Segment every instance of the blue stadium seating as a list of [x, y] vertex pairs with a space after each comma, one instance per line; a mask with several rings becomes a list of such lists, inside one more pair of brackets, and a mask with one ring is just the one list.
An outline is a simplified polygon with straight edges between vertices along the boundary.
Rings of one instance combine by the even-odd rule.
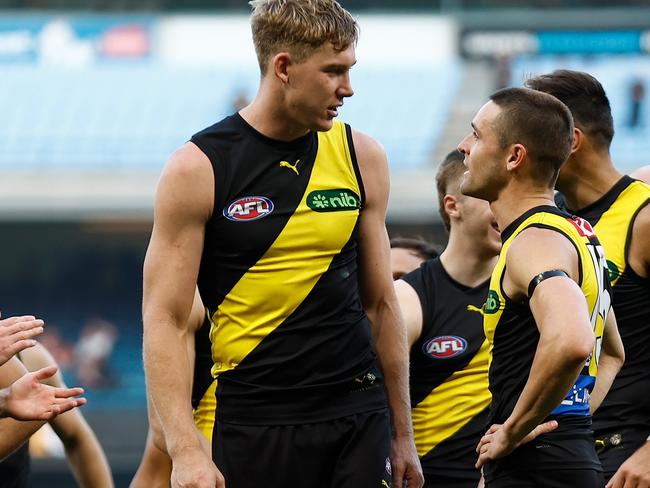
[[[230, 69], [174, 69], [152, 62], [148, 64], [102, 64], [82, 69], [47, 67], [31, 64], [4, 64], [0, 81], [0, 171], [158, 171], [171, 152], [196, 132], [232, 112], [232, 104], [238, 93], [254, 96], [259, 76], [256, 70]], [[416, 168], [425, 165], [446, 119], [462, 73], [459, 62], [436, 66], [401, 68], [353, 68], [352, 81], [357, 94], [341, 110], [341, 118], [378, 139], [385, 145], [392, 165], [401, 168]]]
[[[599, 56], [549, 56], [523, 57], [512, 63], [512, 85], [520, 85], [529, 76], [551, 72], [555, 69], [570, 69], [588, 72], [597, 78], [603, 85], [610, 100], [616, 133], [611, 148], [611, 152], [614, 163], [621, 171], [628, 173], [640, 166], [650, 164], [650, 100], [650, 59], [646, 56], [627, 55], [613, 56], [597, 55]], [[641, 114], [641, 124], [633, 128], [629, 126], [630, 110], [630, 94], [632, 83], [641, 79], [646, 85], [646, 95]]]

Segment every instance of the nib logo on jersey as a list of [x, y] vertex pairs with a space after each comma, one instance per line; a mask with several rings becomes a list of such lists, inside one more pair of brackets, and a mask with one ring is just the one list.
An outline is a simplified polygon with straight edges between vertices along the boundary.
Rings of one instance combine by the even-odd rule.
[[223, 210], [223, 216], [232, 221], [251, 221], [260, 219], [270, 214], [274, 208], [273, 202], [268, 198], [260, 196], [250, 196], [237, 199], [226, 206]]
[[352, 190], [341, 188], [343, 189], [318, 190], [310, 192], [306, 202], [308, 207], [315, 212], [331, 212], [351, 210], [355, 210], [361, 208], [361, 200]]
[[457, 336], [438, 336], [424, 343], [422, 347], [424, 353], [428, 356], [435, 359], [449, 359], [463, 353], [467, 348], [467, 342], [464, 338]]

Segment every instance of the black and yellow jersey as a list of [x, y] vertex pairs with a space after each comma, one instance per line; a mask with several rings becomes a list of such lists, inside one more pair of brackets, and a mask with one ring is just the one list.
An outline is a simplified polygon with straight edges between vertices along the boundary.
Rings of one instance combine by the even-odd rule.
[[474, 288], [462, 285], [448, 275], [439, 258], [426, 262], [418, 269], [401, 278], [417, 292], [422, 309], [422, 333], [410, 350], [410, 386], [414, 435], [427, 485], [455, 487], [466, 486], [476, 487], [481, 473], [474, 467], [477, 457], [475, 449], [486, 428], [487, 412], [490, 401], [488, 386], [488, 348], [483, 329], [482, 307], [488, 292], [488, 281]]
[[217, 418], [232, 423], [265, 424], [321, 421], [386, 406], [386, 400], [372, 347], [369, 321], [360, 302], [357, 274], [357, 227], [365, 196], [352, 142], [350, 127], [336, 120], [328, 132], [311, 132], [289, 143], [264, 137], [236, 113], [191, 138], [212, 162], [215, 178], [215, 198], [213, 214], [206, 226], [204, 248], [198, 276], [198, 289], [211, 321], [212, 375], [216, 380]]
[[529, 210], [517, 219], [502, 232], [503, 247], [491, 279], [489, 292], [484, 308], [484, 321], [485, 333], [490, 345], [490, 358], [489, 381], [492, 400], [489, 419], [490, 423], [502, 424], [510, 415], [527, 381], [539, 339], [539, 333], [528, 302], [516, 302], [508, 298], [502, 287], [508, 249], [515, 238], [526, 228], [535, 227], [553, 230], [563, 235], [574, 245], [579, 257], [579, 276], [578, 283], [585, 296], [596, 340], [593, 352], [587, 360], [575, 384], [567, 393], [566, 397], [552, 412], [550, 417], [558, 419], [560, 426], [558, 432], [563, 431], [563, 418], [574, 424], [580, 417], [585, 419], [584, 425], [590, 425], [589, 406], [589, 394], [594, 387], [604, 323], [611, 301], [605, 260], [601, 246], [591, 226], [581, 218], [566, 214], [553, 206], [540, 206]]
[[[642, 430], [650, 434], [650, 328], [650, 280], [639, 276], [629, 267], [628, 256], [633, 224], [640, 210], [650, 203], [650, 186], [624, 175], [601, 199], [574, 213], [590, 222], [605, 250], [613, 294], [612, 301], [620, 334], [625, 348], [626, 359], [611, 388], [594, 416], [594, 427], [597, 437], [624, 427]], [[556, 200], [563, 204], [562, 196], [558, 194]]]

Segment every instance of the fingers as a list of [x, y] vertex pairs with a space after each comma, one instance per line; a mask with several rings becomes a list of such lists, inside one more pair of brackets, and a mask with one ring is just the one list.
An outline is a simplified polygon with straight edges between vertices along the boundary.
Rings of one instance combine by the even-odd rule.
[[404, 480], [405, 468], [403, 460], [395, 460], [391, 459], [392, 469], [392, 478], [393, 486], [399, 487], [403, 487]]
[[7, 349], [9, 356], [12, 356], [28, 348], [32, 347], [36, 345], [36, 341], [31, 339], [21, 340], [15, 343]]
[[0, 326], [5, 326], [3, 327], [12, 326], [20, 322], [32, 321], [35, 320], [35, 317], [31, 315], [26, 315], [22, 316], [11, 317], [4, 319], [0, 320]]
[[42, 381], [53, 376], [58, 370], [59, 369], [55, 366], [50, 366], [43, 368], [32, 373], [37, 381]]
[[84, 405], [86, 402], [86, 398], [71, 398], [73, 399], [68, 399], [58, 402], [53, 408], [54, 413], [53, 417], [60, 414], [64, 413], [74, 408]]
[[225, 478], [223, 476], [218, 470], [217, 473], [215, 488], [226, 488]]
[[545, 434], [554, 430], [558, 427], [558, 422], [554, 420], [550, 420], [552, 421], [545, 422], [541, 424], [536, 427], [526, 436], [522, 440], [519, 445], [529, 442], [533, 440], [539, 436]]
[[80, 395], [84, 393], [84, 389], [80, 387], [76, 387], [72, 388], [55, 388], [55, 398], [67, 398], [76, 396]]

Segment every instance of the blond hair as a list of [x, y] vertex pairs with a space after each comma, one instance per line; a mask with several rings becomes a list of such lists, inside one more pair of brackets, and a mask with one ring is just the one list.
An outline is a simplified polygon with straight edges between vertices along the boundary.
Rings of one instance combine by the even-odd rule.
[[295, 62], [302, 62], [324, 43], [330, 42], [338, 52], [357, 42], [359, 32], [358, 25], [352, 16], [335, 0], [253, 0], [249, 2], [252, 8], [251, 24], [254, 44], [261, 71], [265, 73], [268, 60], [278, 52], [285, 50], [289, 52]]

